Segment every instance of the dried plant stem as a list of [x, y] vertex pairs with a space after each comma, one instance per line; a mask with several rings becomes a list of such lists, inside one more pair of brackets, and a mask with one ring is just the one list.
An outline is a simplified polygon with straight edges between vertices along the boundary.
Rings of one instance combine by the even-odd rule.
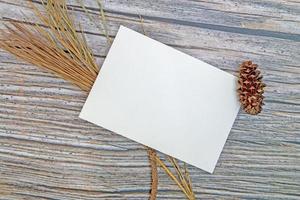
[[185, 166], [185, 172], [182, 172], [179, 165], [175, 159], [169, 156], [168, 157], [169, 160], [172, 164], [176, 171], [177, 175], [177, 178], [171, 171], [157, 155], [156, 157], [156, 161], [159, 165], [166, 173], [178, 186], [186, 196], [189, 200], [195, 200], [195, 195], [192, 189], [191, 180]]
[[157, 167], [156, 156], [156, 151], [151, 148], [147, 147], [147, 148], [149, 159], [151, 170], [151, 188], [149, 200], [155, 200], [157, 196], [158, 186], [158, 174]]
[[[102, 27], [99, 26], [98, 23], [95, 23], [97, 27], [100, 31], [103, 31], [104, 29], [104, 34], [106, 38], [109, 45], [111, 45], [113, 41], [109, 35], [109, 31], [108, 31], [106, 15], [104, 11], [103, 6], [101, 2], [101, 0], [97, 0], [97, 3], [99, 7], [99, 16]], [[90, 13], [83, 3], [83, 2], [79, 0], [79, 2], [82, 8], [87, 15], [90, 20], [93, 21], [94, 21], [91, 14]]]
[[87, 67], [79, 60], [74, 59], [67, 53], [62, 49], [58, 48], [43, 36], [39, 34], [37, 27], [34, 32], [28, 28], [24, 25], [14, 22], [10, 22], [10, 26], [7, 26], [7, 31], [1, 31], [0, 49], [1, 48], [26, 61], [30, 63], [41, 67], [50, 70], [63, 78], [70, 81], [85, 91], [89, 91], [95, 79], [97, 74]]
[[42, 28], [37, 24], [30, 26], [11, 21], [6, 27], [6, 30], [0, 30], [0, 48], [5, 50], [11, 53], [17, 57], [30, 63], [53, 72], [57, 75], [71, 82], [80, 88], [85, 91], [89, 91], [93, 84], [99, 71], [99, 68], [92, 53], [87, 44], [83, 34], [77, 34], [75, 26], [72, 17], [68, 14], [65, 0], [47, 0], [49, 1], [41, 0], [43, 6], [46, 14], [42, 14], [40, 10], [35, 7], [30, 0], [32, 8], [36, 15], [44, 24], [46, 28]]
[[102, 17], [100, 17], [103, 27], [105, 34], [106, 37], [108, 42], [111, 44], [112, 44], [112, 41], [109, 35], [108, 30], [106, 16], [102, 5], [101, 0], [97, 0], [98, 5], [100, 9], [100, 16]]

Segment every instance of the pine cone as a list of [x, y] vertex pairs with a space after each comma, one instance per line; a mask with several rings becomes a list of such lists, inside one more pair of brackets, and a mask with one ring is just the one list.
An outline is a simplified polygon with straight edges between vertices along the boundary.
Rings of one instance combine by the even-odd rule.
[[264, 97], [263, 95], [264, 91], [264, 87], [266, 86], [262, 81], [262, 76], [257, 68], [258, 68], [258, 64], [253, 64], [252, 61], [244, 61], [240, 66], [238, 85], [239, 100], [245, 112], [249, 114], [256, 115], [260, 113], [262, 109], [262, 105], [264, 105], [263, 101]]

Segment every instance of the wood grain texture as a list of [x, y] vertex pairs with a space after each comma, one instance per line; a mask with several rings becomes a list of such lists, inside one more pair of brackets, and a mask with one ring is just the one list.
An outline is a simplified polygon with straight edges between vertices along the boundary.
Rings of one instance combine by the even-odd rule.
[[[300, 199], [300, 1], [296, 0], [139, 0], [105, 0], [104, 6], [108, 16], [109, 32], [112, 38], [121, 24], [141, 32], [138, 15], [143, 15], [145, 28], [149, 35], [155, 39], [231, 73], [236, 74], [238, 64], [247, 59], [251, 59], [260, 65], [267, 85], [266, 92], [266, 104], [261, 115], [252, 117], [240, 111], [213, 176], [191, 166], [189, 168], [197, 199]], [[78, 115], [87, 95], [65, 81], [48, 72], [18, 60], [4, 51], [0, 51], [0, 199], [83, 199], [87, 200], [98, 199], [147, 199], [150, 187], [150, 175], [147, 151], [143, 146], [104, 129], [79, 119]], [[97, 4], [95, 0], [85, 0], [85, 4], [95, 21], [91, 21], [80, 7], [77, 0], [69, 1], [71, 12], [84, 29], [88, 42], [96, 56], [100, 66], [103, 61], [108, 49], [105, 37], [102, 31], [97, 28]], [[22, 23], [26, 21], [37, 22], [26, 0], [0, 0], [1, 29], [7, 19], [13, 19]], [[184, 199], [184, 195], [162, 170], [159, 170], [159, 184], [158, 199]], [[34, 1], [35, 5], [40, 5], [38, 1]]]

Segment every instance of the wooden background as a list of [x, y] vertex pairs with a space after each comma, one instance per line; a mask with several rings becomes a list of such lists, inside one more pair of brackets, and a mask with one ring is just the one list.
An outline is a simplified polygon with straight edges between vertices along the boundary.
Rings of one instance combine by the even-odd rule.
[[[145, 29], [151, 37], [173, 47], [231, 73], [235, 74], [239, 63], [247, 59], [251, 59], [260, 65], [267, 85], [266, 94], [266, 105], [262, 114], [258, 116], [249, 116], [240, 111], [213, 176], [189, 165], [194, 188], [198, 199], [300, 199], [300, 0], [107, 0], [103, 2], [109, 23], [109, 33], [113, 37], [121, 24], [141, 32], [138, 15], [142, 15], [145, 20]], [[21, 61], [1, 50], [0, 55], [0, 199], [83, 199], [87, 200], [98, 199], [148, 199], [150, 175], [147, 153], [143, 146], [104, 129], [79, 119], [78, 115], [87, 95], [75, 87], [48, 72]], [[96, 56], [100, 65], [105, 57], [108, 47], [102, 31], [97, 28], [100, 24], [97, 17], [97, 5], [95, 0], [86, 0], [85, 4], [95, 20], [91, 21], [80, 7], [77, 0], [69, 1], [70, 11], [82, 25], [89, 44]], [[1, 29], [6, 19], [14, 19], [20, 22], [35, 20], [26, 0], [0, 0]], [[159, 169], [159, 188], [158, 199], [181, 199], [185, 198], [178, 188], [163, 171]], [[34, 1], [37, 6], [39, 1]]]

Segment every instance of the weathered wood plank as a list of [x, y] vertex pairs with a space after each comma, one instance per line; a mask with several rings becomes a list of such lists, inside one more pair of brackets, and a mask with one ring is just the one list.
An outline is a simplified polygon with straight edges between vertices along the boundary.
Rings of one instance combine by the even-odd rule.
[[[274, 0], [250, 1], [229, 0], [199, 1], [168, 0], [144, 1], [136, 0], [132, 1], [106, 0], [104, 4], [109, 20], [110, 35], [114, 36], [120, 23], [141, 32], [138, 15], [143, 15], [146, 29], [151, 37], [167, 44], [225, 70], [235, 74], [238, 63], [245, 59], [251, 59], [261, 65], [268, 87], [266, 93], [266, 107], [261, 115], [254, 117], [240, 113], [232, 130], [214, 174], [210, 175], [189, 165], [196, 195], [201, 199], [299, 199], [300, 193], [300, 50], [300, 5], [298, 1], [278, 1]], [[0, 50], [0, 199], [147, 199], [148, 195], [150, 177], [146, 151], [143, 146], [101, 128], [80, 120], [78, 115], [87, 95], [73, 86], [49, 73], [17, 60], [7, 53]], [[88, 18], [77, 2], [73, 0], [70, 4], [70, 11], [82, 25], [89, 43], [101, 66], [107, 51], [107, 46], [104, 36]], [[0, 0], [1, 21], [8, 19], [24, 21], [23, 12], [27, 15], [29, 21], [36, 22], [25, 0]], [[164, 173], [160, 170], [159, 199], [184, 199], [183, 195]], [[85, 4], [96, 21], [97, 3], [92, 0], [86, 0]]]

